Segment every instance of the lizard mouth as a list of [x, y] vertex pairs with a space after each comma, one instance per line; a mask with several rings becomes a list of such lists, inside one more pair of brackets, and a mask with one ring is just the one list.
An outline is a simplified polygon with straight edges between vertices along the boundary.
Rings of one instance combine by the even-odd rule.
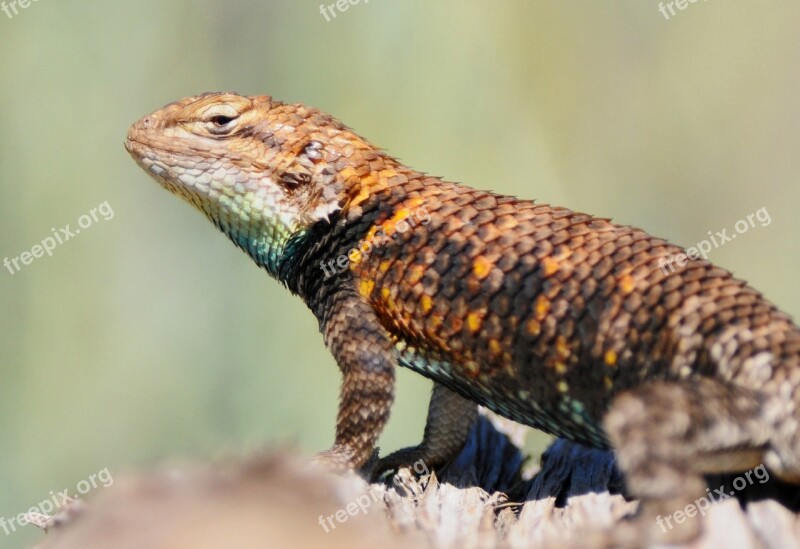
[[124, 144], [125, 149], [136, 159], [141, 159], [145, 157], [150, 153], [162, 149], [161, 143], [155, 142], [149, 137], [147, 129], [152, 123], [152, 116], [148, 116], [133, 124], [129, 129]]
[[132, 155], [134, 154], [134, 147], [133, 143], [135, 143], [129, 138], [127, 138], [124, 143], [124, 146], [128, 153]]
[[132, 156], [137, 159], [142, 157], [144, 153], [149, 147], [144, 143], [138, 140], [134, 136], [134, 128], [132, 127], [129, 131], [127, 136], [124, 142], [124, 146], [127, 152]]
[[213, 154], [199, 148], [190, 145], [180, 146], [180, 141], [176, 138], [171, 140], [157, 139], [148, 139], [148, 135], [144, 134], [134, 125], [129, 131], [128, 135], [123, 144], [126, 150], [134, 159], [139, 160], [149, 157], [154, 158], [158, 156], [169, 155], [182, 156], [180, 157], [191, 156], [199, 158], [214, 158]]
[[154, 159], [163, 154], [179, 154], [182, 152], [177, 148], [173, 149], [160, 146], [137, 139], [129, 135], [124, 142], [124, 147], [131, 156], [138, 161], [142, 161], [146, 158]]

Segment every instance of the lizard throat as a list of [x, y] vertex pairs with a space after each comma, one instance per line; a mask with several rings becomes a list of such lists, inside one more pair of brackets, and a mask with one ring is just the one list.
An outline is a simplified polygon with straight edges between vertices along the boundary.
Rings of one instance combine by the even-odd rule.
[[189, 189], [184, 181], [178, 182], [154, 172], [155, 178], [165, 189], [186, 201], [200, 211], [223, 233], [238, 247], [248, 254], [255, 263], [274, 277], [278, 279], [286, 248], [293, 236], [298, 232], [279, 216], [269, 212], [265, 209], [261, 200], [249, 194], [239, 195], [233, 193], [225, 194], [216, 189], [207, 189], [195, 184]]
[[216, 211], [210, 211], [210, 208], [201, 208], [208, 218], [238, 247], [248, 254], [257, 265], [263, 268], [273, 277], [279, 278], [287, 247], [294, 234], [287, 226], [276, 222], [271, 223], [260, 220], [252, 220], [231, 210], [222, 210], [212, 207]]

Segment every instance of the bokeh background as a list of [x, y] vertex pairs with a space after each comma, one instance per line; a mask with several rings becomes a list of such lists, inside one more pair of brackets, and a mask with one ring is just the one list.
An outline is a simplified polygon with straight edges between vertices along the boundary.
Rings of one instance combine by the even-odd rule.
[[[307, 308], [256, 267], [197, 212], [156, 185], [128, 157], [121, 144], [130, 123], [171, 100], [205, 91], [230, 90], [307, 103], [329, 111], [415, 168], [474, 186], [571, 207], [638, 226], [688, 246], [766, 206], [772, 220], [711, 253], [711, 259], [747, 279], [790, 314], [800, 314], [800, 186], [800, 4], [793, 0], [713, 0], [694, 3], [667, 20], [654, 0], [477, 2], [404, 0], [363, 0], [327, 23], [316, 0], [38, 1], [12, 18], [0, 15], [0, 258], [16, 256], [106, 200], [115, 213], [14, 275], [0, 269], [0, 514], [7, 518], [103, 469], [116, 473], [176, 460], [204, 460], [292, 441], [308, 454], [331, 444], [339, 377]], [[392, 421], [380, 444], [387, 451], [419, 441], [430, 385], [411, 372], [401, 372]], [[0, 547], [22, 547], [41, 536], [30, 527], [8, 537], [0, 530]]]

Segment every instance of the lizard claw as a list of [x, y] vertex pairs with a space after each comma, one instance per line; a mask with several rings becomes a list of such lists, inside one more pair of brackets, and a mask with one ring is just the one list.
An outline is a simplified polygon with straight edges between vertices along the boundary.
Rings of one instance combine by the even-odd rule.
[[429, 474], [435, 466], [442, 465], [436, 459], [431, 456], [428, 448], [424, 444], [416, 446], [400, 449], [377, 461], [371, 472], [371, 481], [377, 481], [385, 479], [390, 473], [397, 472], [402, 468], [411, 468], [417, 475], [422, 476]]

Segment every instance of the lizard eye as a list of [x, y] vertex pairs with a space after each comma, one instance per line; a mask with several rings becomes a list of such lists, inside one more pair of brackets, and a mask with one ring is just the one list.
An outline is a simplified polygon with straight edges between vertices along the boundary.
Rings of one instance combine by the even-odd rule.
[[216, 126], [221, 127], [225, 126], [232, 122], [235, 118], [226, 116], [221, 115], [211, 117], [210, 122]]
[[238, 117], [239, 116], [232, 113], [221, 113], [208, 116], [205, 120], [205, 128], [210, 134], [217, 135], [225, 135], [231, 133], [237, 125]]

